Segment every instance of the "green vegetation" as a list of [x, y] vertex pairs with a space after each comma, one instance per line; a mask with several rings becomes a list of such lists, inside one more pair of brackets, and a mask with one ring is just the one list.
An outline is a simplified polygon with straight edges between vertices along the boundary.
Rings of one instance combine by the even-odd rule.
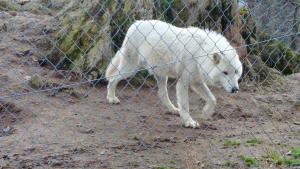
[[290, 156], [292, 157], [284, 158], [283, 160], [283, 164], [289, 166], [300, 166], [300, 148], [295, 147], [291, 147], [293, 148], [290, 148]]
[[287, 166], [300, 166], [300, 159], [290, 158], [286, 158], [284, 159], [283, 160], [283, 164]]
[[246, 145], [249, 146], [255, 146], [259, 144], [262, 144], [263, 142], [263, 141], [256, 138], [252, 138], [252, 139], [246, 141]]
[[156, 167], [154, 168], [161, 169], [174, 169], [175, 167], [173, 166], [176, 166], [176, 161], [175, 163], [176, 159], [174, 158], [176, 158], [173, 154], [171, 158], [166, 164], [158, 165], [160, 166]]
[[300, 149], [298, 148], [292, 147], [294, 148], [290, 148], [290, 150], [289, 157], [284, 157], [281, 155], [276, 151], [272, 150], [267, 152], [267, 155], [263, 158], [266, 158], [270, 160], [273, 163], [278, 166], [283, 166], [281, 165], [288, 166], [300, 166]]
[[261, 53], [261, 57], [262, 59], [269, 67], [274, 68], [286, 75], [294, 73], [300, 72], [299, 64], [300, 62], [300, 54], [296, 52], [291, 49], [283, 42], [279, 40], [268, 40], [272, 38], [268, 36], [268, 35], [260, 33], [259, 35], [260, 41], [267, 41], [264, 43], [260, 44], [259, 49]]
[[159, 169], [172, 169], [174, 168], [164, 166], [160, 166]]
[[282, 165], [283, 163], [283, 159], [277, 151], [272, 151], [274, 150], [270, 151], [269, 151], [267, 156], [263, 157], [269, 159], [271, 162], [277, 165]]
[[227, 160], [223, 163], [224, 168], [225, 167], [233, 168], [233, 167], [237, 164], [231, 161]]
[[225, 148], [232, 147], [236, 148], [236, 147], [240, 146], [241, 142], [240, 144], [240, 141], [232, 140], [226, 140], [223, 145]]
[[293, 146], [290, 150], [291, 154], [292, 157], [296, 158], [300, 158], [300, 148], [294, 147]]
[[256, 166], [257, 162], [255, 158], [251, 156], [242, 155], [241, 157], [240, 155], [241, 158], [249, 168], [250, 167]]
[[0, 3], [0, 11], [16, 11], [20, 9], [20, 5], [11, 1], [12, 0], [1, 0]]

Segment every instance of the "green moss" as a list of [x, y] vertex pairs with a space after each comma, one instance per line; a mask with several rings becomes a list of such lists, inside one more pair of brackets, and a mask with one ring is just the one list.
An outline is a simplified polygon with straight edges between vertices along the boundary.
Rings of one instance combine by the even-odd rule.
[[95, 22], [91, 21], [89, 21], [83, 26], [82, 31], [82, 33], [80, 39], [80, 44], [81, 48], [85, 51], [89, 50], [89, 48], [93, 47], [95, 42], [97, 42], [97, 41], [99, 38], [97, 34], [98, 33], [100, 29]]
[[132, 8], [132, 2], [125, 3], [121, 1], [116, 1], [116, 2], [112, 4], [111, 11], [113, 13], [112, 16], [112, 20], [110, 21], [111, 33], [112, 40], [113, 44], [113, 48], [115, 52], [120, 48], [125, 37], [125, 33], [127, 30], [129, 26], [133, 21], [133, 16], [130, 12]]
[[[171, 7], [173, 12], [172, 16], [174, 17], [169, 19], [175, 20], [175, 21], [174, 25], [175, 24], [178, 26], [187, 26], [184, 24], [186, 24], [189, 18], [189, 11], [187, 7], [186, 7], [182, 1], [183, 0], [175, 0], [171, 2]], [[174, 12], [175, 11], [177, 12]]]
[[[287, 46], [282, 42], [278, 40], [272, 40], [261, 44], [260, 46], [262, 58], [263, 60], [269, 67], [274, 68], [281, 72], [282, 74], [286, 75], [300, 72], [300, 66], [299, 68], [300, 60], [300, 54], [294, 51]], [[267, 37], [263, 37], [261, 39], [263, 40]]]
[[222, 0], [222, 7], [220, 12], [219, 10], [219, 14], [221, 14], [221, 18], [222, 32], [226, 31], [230, 26], [234, 24], [234, 20], [232, 14], [232, 8], [233, 2], [231, 1], [226, 0]]
[[169, 8], [173, 0], [161, 0], [160, 3], [161, 3], [161, 7], [164, 9], [165, 9]]
[[132, 9], [132, 3], [125, 3], [124, 7], [123, 11], [124, 9], [124, 13], [129, 13]]
[[199, 21], [202, 22], [201, 26], [205, 28], [207, 28], [212, 30], [219, 31], [219, 33], [222, 29], [221, 19], [223, 14], [222, 13], [222, 4], [213, 1], [204, 9], [206, 10], [209, 17], [205, 17], [204, 23], [203, 21]]
[[245, 7], [241, 8], [240, 8], [239, 12], [241, 16], [245, 16], [248, 15], [249, 12], [247, 8]]
[[70, 54], [68, 53], [72, 50], [72, 46], [74, 46], [74, 42], [77, 40], [79, 33], [80, 35], [79, 28], [75, 28], [73, 27], [71, 31], [67, 34], [68, 35], [64, 37], [60, 43], [60, 49], [66, 54]]
[[[94, 46], [101, 36], [99, 33], [100, 27], [98, 26], [102, 23], [99, 23], [95, 20], [89, 20], [88, 14], [84, 10], [80, 9], [79, 13], [77, 10], [71, 12], [62, 19], [63, 20], [62, 25], [63, 29], [57, 33], [57, 38], [59, 50], [53, 52], [50, 56], [50, 60], [54, 62], [54, 63], [58, 63], [58, 68], [65, 69], [73, 69], [74, 67], [78, 67], [84, 65], [84, 58], [81, 57], [86, 55], [93, 46]], [[91, 10], [91, 14], [95, 7], [91, 7], [92, 4], [81, 4], [84, 6], [81, 8], [87, 8]], [[96, 16], [95, 15], [95, 19], [99, 18], [100, 16], [104, 16], [102, 21], [107, 21], [107, 17], [103, 13]], [[58, 57], [58, 59], [55, 58]]]

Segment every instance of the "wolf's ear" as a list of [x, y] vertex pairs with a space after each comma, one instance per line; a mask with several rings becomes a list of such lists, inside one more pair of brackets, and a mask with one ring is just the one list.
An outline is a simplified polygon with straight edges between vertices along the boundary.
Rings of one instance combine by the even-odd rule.
[[221, 59], [221, 55], [217, 53], [214, 53], [213, 56], [214, 63], [217, 65], [220, 63]]

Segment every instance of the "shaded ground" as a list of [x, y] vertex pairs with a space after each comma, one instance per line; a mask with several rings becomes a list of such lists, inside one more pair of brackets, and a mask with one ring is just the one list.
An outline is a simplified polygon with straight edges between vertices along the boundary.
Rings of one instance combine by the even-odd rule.
[[[157, 89], [148, 87], [134, 87], [125, 83], [119, 86], [121, 105], [108, 105], [105, 100], [106, 88], [103, 83], [95, 87], [85, 85], [70, 86], [61, 90], [53, 90], [63, 84], [71, 84], [68, 72], [59, 72], [52, 69], [39, 67], [39, 59], [43, 53], [42, 48], [49, 43], [48, 35], [50, 16], [25, 12], [12, 14], [1, 12], [0, 24], [3, 28], [0, 33], [0, 167], [5, 168], [148, 168], [224, 168], [247, 168], [240, 156], [247, 155], [255, 157], [258, 168], [274, 168], [275, 164], [268, 156], [269, 152], [276, 151], [282, 156], [287, 156], [290, 147], [300, 147], [300, 74], [287, 77], [285, 85], [279, 89], [251, 85], [244, 82], [241, 87], [241, 92], [235, 95], [228, 94], [221, 89], [215, 87], [213, 91], [218, 99], [217, 115], [213, 121], [202, 121], [199, 117], [200, 111], [205, 103], [191, 91], [190, 98], [191, 115], [201, 122], [201, 129], [188, 129], [182, 127], [178, 116], [167, 113], [156, 96]], [[38, 89], [32, 89], [27, 80], [35, 74], [39, 74], [52, 82]], [[257, 137], [262, 143], [250, 145], [245, 142]], [[175, 90], [171, 84], [170, 90], [171, 100], [175, 102]], [[228, 140], [240, 142], [238, 146], [224, 145]]]

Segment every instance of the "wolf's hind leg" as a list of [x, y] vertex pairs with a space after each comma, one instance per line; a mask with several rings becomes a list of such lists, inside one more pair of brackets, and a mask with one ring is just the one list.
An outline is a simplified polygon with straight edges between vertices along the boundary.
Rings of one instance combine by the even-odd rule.
[[169, 98], [167, 89], [167, 85], [168, 77], [164, 76], [166, 77], [156, 77], [156, 79], [158, 87], [158, 93], [159, 97], [161, 100], [164, 106], [166, 106], [169, 112], [178, 114], [179, 113], [179, 109], [173, 105]]
[[128, 58], [124, 57], [123, 57], [118, 65], [114, 65], [117, 67], [115, 72], [111, 74], [110, 75], [109, 82], [107, 86], [107, 99], [110, 104], [117, 104], [121, 101], [116, 97], [116, 93], [115, 93], [117, 85], [120, 81], [129, 77], [135, 74], [135, 70], [137, 70], [138, 66], [138, 64], [130, 61], [131, 60], [125, 60]]

